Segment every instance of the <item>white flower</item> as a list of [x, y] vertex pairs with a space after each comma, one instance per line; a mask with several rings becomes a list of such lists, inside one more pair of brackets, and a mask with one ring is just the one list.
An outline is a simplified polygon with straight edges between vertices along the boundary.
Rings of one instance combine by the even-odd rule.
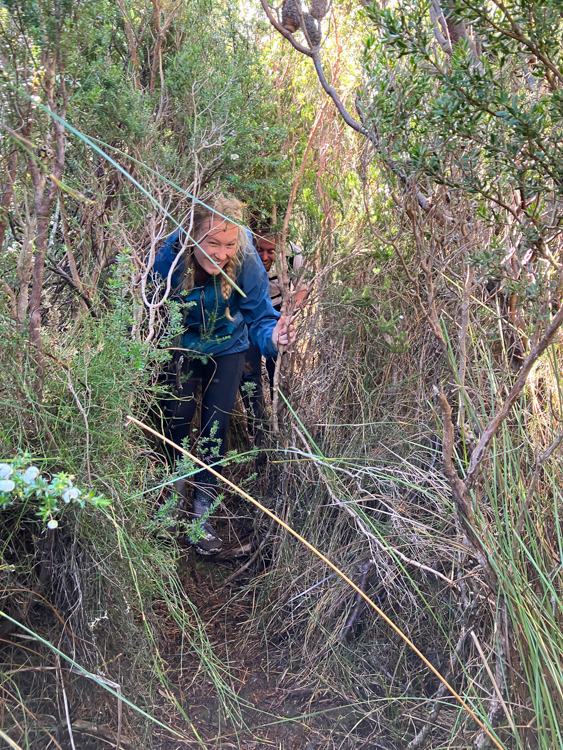
[[234, 153], [230, 155], [231, 160], [237, 160], [241, 157], [238, 154]]
[[267, 126], [265, 126], [264, 129], [265, 131], [269, 131], [269, 127]]
[[0, 463], [0, 479], [6, 479], [10, 477], [13, 472], [13, 468], [9, 465], [4, 463]]
[[41, 96], [37, 95], [32, 95], [30, 98], [35, 102], [40, 102], [41, 100]]
[[39, 469], [34, 466], [29, 466], [22, 477], [23, 482], [29, 485], [30, 484], [35, 481], [35, 480], [39, 474]]
[[399, 319], [402, 320], [404, 319], [404, 316], [403, 315], [399, 315]]
[[0, 492], [10, 492], [15, 489], [15, 484], [12, 480], [8, 479], [2, 479], [4, 480], [0, 480]]
[[58, 527], [58, 523], [56, 520], [52, 519], [48, 522], [48, 524], [47, 525], [49, 529], [54, 529]]
[[63, 494], [62, 498], [64, 502], [68, 504], [70, 501], [75, 499], [81, 494], [79, 488], [72, 487]]

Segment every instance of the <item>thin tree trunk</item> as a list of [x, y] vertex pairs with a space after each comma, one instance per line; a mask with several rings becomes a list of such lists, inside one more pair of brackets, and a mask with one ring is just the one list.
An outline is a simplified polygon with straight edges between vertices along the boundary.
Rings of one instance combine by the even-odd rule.
[[49, 210], [52, 201], [43, 200], [37, 222], [37, 232], [35, 240], [35, 258], [33, 270], [33, 279], [30, 297], [30, 342], [34, 349], [37, 368], [37, 382], [36, 393], [41, 399], [43, 389], [45, 369], [45, 359], [43, 353], [40, 329], [41, 329], [41, 314], [40, 310], [44, 276], [45, 258], [47, 247], [49, 223]]
[[[279, 264], [278, 272], [281, 278], [282, 304], [281, 314], [286, 318], [286, 323], [289, 324], [293, 311], [293, 299], [289, 293], [289, 280], [287, 268], [287, 262], [286, 247], [289, 224], [298, 188], [303, 175], [309, 153], [316, 133], [323, 116], [328, 100], [327, 100], [320, 109], [311, 127], [306, 146], [298, 173], [294, 181], [291, 194], [286, 212], [282, 231], [278, 246], [280, 250], [275, 261]], [[285, 347], [280, 347], [274, 372], [272, 414], [272, 427], [274, 434], [279, 432], [278, 416], [279, 386], [282, 358]]]
[[14, 150], [8, 158], [7, 169], [7, 182], [0, 200], [0, 249], [3, 245], [8, 221], [8, 210], [13, 196], [17, 162], [17, 151]]
[[[30, 342], [34, 350], [37, 367], [36, 371], [37, 379], [35, 390], [39, 401], [41, 401], [45, 374], [45, 360], [42, 347], [41, 332], [41, 301], [43, 289], [45, 261], [48, 246], [49, 234], [50, 212], [57, 190], [57, 183], [61, 180], [65, 157], [65, 139], [64, 126], [57, 118], [52, 118], [57, 148], [52, 171], [47, 177], [41, 173], [33, 155], [28, 158], [28, 168], [35, 194], [34, 198], [37, 221], [36, 225], [35, 252], [32, 287], [30, 297]], [[45, 74], [45, 88], [49, 110], [65, 119], [68, 98], [65, 86], [63, 73], [59, 65], [59, 82], [62, 104], [58, 113], [54, 98], [55, 74], [56, 66], [54, 58], [45, 57], [44, 62]]]
[[138, 65], [137, 50], [137, 45], [131, 23], [123, 0], [117, 0], [117, 4], [123, 17], [125, 32], [128, 42], [132, 63], [133, 81], [135, 89], [139, 90], [140, 86], [137, 74]]

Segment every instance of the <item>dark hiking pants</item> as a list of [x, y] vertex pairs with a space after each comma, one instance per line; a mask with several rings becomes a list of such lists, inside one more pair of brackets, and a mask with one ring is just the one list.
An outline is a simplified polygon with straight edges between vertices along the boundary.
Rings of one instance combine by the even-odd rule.
[[[189, 437], [191, 423], [197, 407], [196, 395], [200, 382], [202, 387], [199, 447], [200, 458], [210, 465], [225, 456], [230, 417], [233, 408], [243, 369], [245, 352], [212, 357], [205, 364], [199, 359], [177, 356], [166, 379], [174, 396], [164, 401], [162, 406], [166, 421], [165, 433], [172, 441], [181, 446], [184, 439]], [[193, 477], [194, 485], [212, 498], [216, 495], [217, 478], [203, 468]], [[174, 460], [183, 455], [178, 451], [174, 451]]]

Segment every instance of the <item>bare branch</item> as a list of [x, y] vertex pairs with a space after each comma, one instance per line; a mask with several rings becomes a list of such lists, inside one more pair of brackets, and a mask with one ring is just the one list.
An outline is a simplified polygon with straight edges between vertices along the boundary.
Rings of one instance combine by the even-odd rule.
[[443, 419], [443, 438], [442, 442], [443, 448], [442, 454], [444, 472], [449, 482], [452, 489], [455, 504], [467, 530], [469, 531], [470, 536], [475, 537], [475, 529], [473, 523], [471, 503], [471, 499], [465, 485], [458, 475], [453, 464], [454, 430], [451, 407], [445, 395], [441, 392], [436, 394], [441, 408]]
[[267, 0], [260, 0], [265, 13], [273, 27], [283, 36], [289, 41], [296, 50], [310, 57], [313, 57], [313, 51], [296, 41], [292, 33], [282, 26], [272, 13], [268, 4]]
[[89, 311], [95, 319], [97, 316], [93, 308], [92, 302], [85, 292], [81, 290], [76, 281], [70, 276], [60, 269], [52, 258], [49, 258], [52, 264], [48, 269], [68, 283], [71, 288], [77, 293], [80, 299]]
[[368, 136], [367, 132], [360, 123], [357, 122], [347, 111], [341, 101], [335, 89], [328, 82], [325, 75], [320, 58], [319, 52], [314, 50], [311, 56], [313, 60], [318, 77], [321, 84], [326, 93], [332, 98], [341, 116], [348, 125], [357, 132], [363, 135]]
[[336, 90], [329, 83], [323, 69], [319, 53], [317, 49], [310, 49], [296, 41], [292, 33], [285, 29], [274, 16], [269, 8], [267, 0], [260, 0], [263, 8], [270, 22], [275, 29], [290, 42], [296, 50], [306, 55], [312, 59], [320, 82], [323, 88], [333, 101], [336, 106], [339, 113], [346, 123], [350, 127], [357, 132], [367, 137], [367, 131], [349, 113], [344, 106]]
[[[440, 700], [446, 696], [447, 691], [444, 685], [440, 685], [434, 697], [435, 705], [425, 724], [418, 734], [411, 741], [407, 747], [407, 750], [418, 750], [423, 744], [432, 729], [444, 705]], [[463, 629], [453, 652], [461, 664], [461, 656], [467, 635], [473, 631]], [[452, 667], [446, 678], [450, 681], [454, 675]]]
[[446, 53], [452, 55], [452, 46], [448, 28], [439, 0], [433, 0], [430, 10], [431, 19], [434, 25], [434, 33], [437, 40]]
[[498, 581], [488, 561], [487, 552], [475, 526], [471, 498], [467, 486], [459, 477], [453, 464], [454, 434], [454, 427], [452, 419], [452, 411], [448, 401], [444, 394], [440, 392], [435, 392], [441, 408], [443, 420], [443, 448], [442, 452], [444, 472], [449, 482], [455, 507], [474, 554], [482, 568], [487, 582], [492, 591], [498, 591]]

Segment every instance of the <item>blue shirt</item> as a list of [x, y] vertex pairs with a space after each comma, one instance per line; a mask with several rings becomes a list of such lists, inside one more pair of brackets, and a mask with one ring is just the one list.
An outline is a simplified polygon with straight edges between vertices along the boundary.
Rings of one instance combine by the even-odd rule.
[[[231, 320], [227, 315], [227, 304], [221, 292], [221, 274], [213, 275], [201, 286], [195, 286], [187, 293], [179, 291], [184, 265], [182, 259], [172, 274], [171, 285], [174, 300], [185, 303], [184, 330], [181, 343], [182, 348], [201, 354], [212, 356], [238, 353], [249, 349], [249, 338], [261, 351], [266, 358], [276, 357], [277, 351], [271, 339], [273, 330], [280, 316], [273, 308], [270, 297], [268, 276], [255, 249], [251, 247], [244, 251], [234, 281], [247, 296], [243, 298], [234, 288], [227, 302]], [[176, 254], [181, 231], [177, 230], [163, 244], [155, 259], [153, 270], [165, 281]]]

